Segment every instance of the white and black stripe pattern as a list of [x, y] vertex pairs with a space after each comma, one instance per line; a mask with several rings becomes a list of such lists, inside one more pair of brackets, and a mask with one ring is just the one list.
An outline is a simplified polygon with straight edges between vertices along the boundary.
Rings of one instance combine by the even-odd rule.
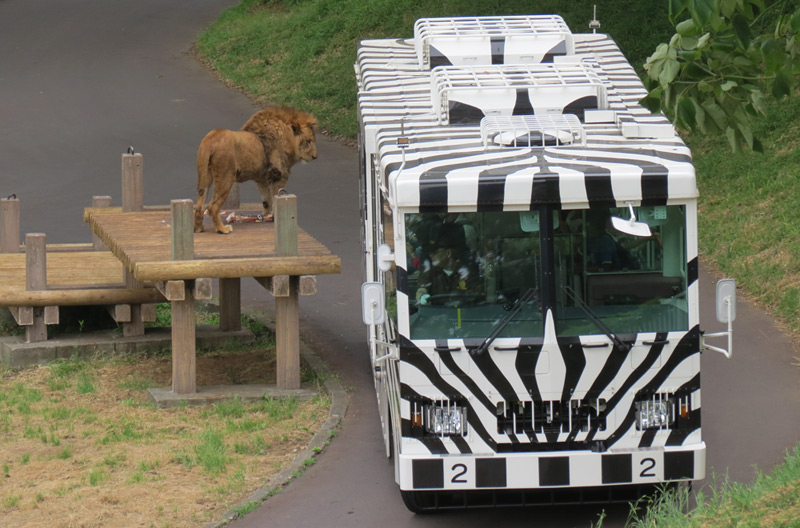
[[[602, 336], [557, 338], [551, 313], [547, 315], [543, 339], [499, 338], [488, 353], [473, 358], [467, 351], [481, 340], [460, 339], [412, 341], [408, 336], [408, 291], [405, 248], [398, 244], [396, 251], [399, 323], [399, 358], [391, 363], [400, 401], [395, 433], [400, 444], [398, 480], [402, 490], [416, 490], [617, 485], [703, 478], [706, 454], [700, 437], [699, 316], [695, 305], [690, 303], [689, 330], [628, 336], [635, 342], [630, 352], [618, 350]], [[696, 180], [690, 152], [663, 115], [652, 115], [638, 103], [647, 92], [611, 37], [595, 34], [571, 36], [574, 56], [552, 58], [551, 68], [589, 68], [605, 91], [603, 104], [581, 115], [585, 144], [512, 148], [482, 143], [479, 122], [483, 109], [458, 125], [443, 126], [431, 94], [431, 65], [453, 63], [432, 43], [424, 70], [420, 65], [418, 40], [375, 40], [362, 42], [356, 66], [359, 93], [358, 106], [366, 167], [375, 166], [375, 177], [387, 188], [392, 208], [400, 212], [528, 211], [540, 205], [561, 209], [677, 204], [687, 205], [688, 237], [696, 237]], [[537, 404], [603, 401], [603, 422], [595, 420], [590, 427], [526, 427], [502, 430], [503, 403]], [[454, 401], [466, 407], [470, 433], [466, 437], [419, 435], [411, 411], [421, 401]], [[648, 395], [679, 395], [689, 403], [689, 413], [673, 429], [637, 431], [635, 424], [636, 399]], [[527, 102], [517, 89], [507, 94], [508, 100], [494, 106], [510, 114], [533, 113], [534, 105], [526, 88]], [[697, 298], [697, 246], [693, 239], [687, 242], [688, 296]], [[490, 44], [488, 65], [503, 63], [504, 43], [496, 35]], [[464, 468], [464, 479], [453, 478], [452, 468]], [[396, 146], [401, 134], [410, 141], [407, 149]]]

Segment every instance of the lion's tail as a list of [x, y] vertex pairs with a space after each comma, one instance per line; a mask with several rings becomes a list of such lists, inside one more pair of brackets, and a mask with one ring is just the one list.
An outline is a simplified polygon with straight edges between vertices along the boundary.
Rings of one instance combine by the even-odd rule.
[[195, 209], [195, 230], [201, 229], [206, 199], [209, 195], [210, 188], [213, 182], [213, 176], [210, 170], [210, 166], [214, 150], [215, 138], [218, 134], [218, 130], [212, 130], [202, 140], [197, 153], [197, 173], [198, 177], [197, 190], [197, 199]]

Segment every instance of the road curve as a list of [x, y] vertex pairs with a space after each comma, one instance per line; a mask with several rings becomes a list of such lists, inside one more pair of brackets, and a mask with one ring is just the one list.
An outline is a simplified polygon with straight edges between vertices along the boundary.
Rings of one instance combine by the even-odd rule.
[[[156, 204], [179, 198], [194, 198], [194, 156], [201, 137], [213, 127], [238, 128], [256, 108], [247, 98], [214, 79], [188, 52], [198, 32], [234, 0], [37, 0], [0, 0], [0, 196], [15, 194], [21, 199], [23, 232], [46, 232], [50, 242], [90, 241], [90, 230], [82, 222], [82, 211], [94, 195], [109, 195], [120, 204], [120, 155], [130, 145], [144, 155], [145, 203]], [[350, 407], [337, 437], [307, 472], [251, 514], [231, 524], [235, 527], [284, 527], [443, 526], [474, 527], [497, 523], [499, 515], [512, 526], [584, 527], [597, 520], [598, 508], [517, 509], [414, 516], [404, 508], [393, 481], [392, 465], [383, 454], [358, 298], [361, 284], [356, 151], [320, 137], [318, 160], [295, 168], [288, 189], [299, 197], [299, 224], [343, 259], [343, 274], [319, 278], [319, 295], [301, 300], [301, 325], [304, 338], [340, 376], [351, 394]], [[752, 480], [754, 465], [766, 471], [782, 460], [786, 449], [800, 439], [800, 381], [791, 344], [761, 311], [740, 302], [733, 360], [707, 352], [703, 357], [703, 417], [709, 469], [737, 480]], [[703, 272], [700, 282], [705, 304], [700, 317], [704, 328], [712, 332], [721, 326], [713, 320], [713, 279]], [[272, 301], [254, 281], [244, 281], [243, 298], [248, 306], [271, 311]], [[615, 506], [604, 526], [622, 526], [628, 510]], [[242, 190], [244, 200], [258, 199], [255, 187], [247, 183]]]

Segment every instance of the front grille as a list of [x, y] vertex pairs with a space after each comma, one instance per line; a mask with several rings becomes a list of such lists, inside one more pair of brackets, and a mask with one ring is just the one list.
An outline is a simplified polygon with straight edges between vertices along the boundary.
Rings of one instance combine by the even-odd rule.
[[606, 402], [603, 398], [590, 400], [548, 401], [502, 401], [497, 404], [497, 433], [506, 435], [521, 434], [530, 435], [536, 433], [553, 434], [575, 432], [586, 432], [590, 430], [602, 431], [606, 430], [606, 418], [605, 414]]

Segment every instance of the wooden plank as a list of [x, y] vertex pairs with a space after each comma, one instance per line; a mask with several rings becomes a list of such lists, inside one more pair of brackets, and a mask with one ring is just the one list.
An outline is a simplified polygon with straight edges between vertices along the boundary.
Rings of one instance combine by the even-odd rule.
[[26, 290], [47, 290], [46, 257], [46, 235], [42, 233], [30, 233], [26, 235], [25, 249], [26, 261]]
[[140, 153], [122, 154], [122, 212], [134, 212], [141, 211], [143, 206], [143, 159]]
[[20, 202], [16, 197], [0, 198], [0, 253], [16, 253], [20, 251]]
[[243, 277], [263, 277], [279, 275], [310, 275], [333, 274], [341, 273], [341, 261], [338, 256], [328, 255], [327, 256], [299, 257], [266, 257], [262, 258], [205, 260], [177, 261], [147, 261], [134, 263], [133, 274], [141, 280], [148, 281], [164, 280], [169, 278], [192, 279], [204, 277], [230, 278]]
[[220, 278], [219, 283], [220, 307], [220, 324], [219, 326], [221, 331], [236, 331], [241, 330], [241, 278]]
[[295, 195], [286, 194], [288, 195], [279, 195], [274, 197], [275, 233], [275, 241], [276, 254], [279, 256], [295, 256], [298, 252], [297, 200]]
[[191, 289], [187, 290], [184, 301], [172, 301], [172, 382], [173, 392], [177, 394], [192, 394], [196, 392], [196, 354], [195, 341], [196, 337], [195, 318], [195, 302]]
[[255, 280], [261, 284], [274, 298], [283, 297], [288, 297], [290, 294], [290, 281], [288, 275], [280, 275], [273, 277], [256, 277]]
[[[105, 208], [110, 207], [112, 200], [111, 196], [93, 196], [92, 201], [92, 208]], [[93, 242], [92, 242], [94, 249], [98, 251], [105, 250], [106, 247], [102, 240], [97, 234], [93, 233]]]

